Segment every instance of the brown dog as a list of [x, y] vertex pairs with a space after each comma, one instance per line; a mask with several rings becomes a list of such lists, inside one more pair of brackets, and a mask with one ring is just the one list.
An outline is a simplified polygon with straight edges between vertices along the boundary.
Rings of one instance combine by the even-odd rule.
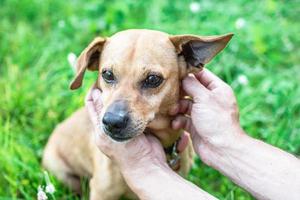
[[[170, 127], [170, 117], [168, 113], [169, 109], [176, 104], [180, 97], [179, 90], [181, 79], [191, 72], [199, 70], [224, 48], [231, 38], [233, 34], [205, 37], [190, 35], [181, 35], [171, 36], [163, 32], [148, 30], [128, 30], [117, 33], [108, 39], [96, 37], [81, 54], [77, 62], [77, 74], [70, 87], [75, 90], [81, 86], [85, 70], [100, 71], [96, 85], [102, 90], [103, 107], [100, 120], [103, 131], [113, 139], [120, 142], [128, 140], [146, 131], [153, 133], [161, 142], [165, 148], [172, 147], [181, 135], [180, 131], [175, 132]], [[75, 113], [69, 118], [56, 127], [44, 151], [43, 165], [61, 180], [76, 190], [80, 190], [80, 177], [86, 176], [90, 178], [90, 199], [118, 199], [122, 195], [130, 192], [119, 171], [118, 166], [98, 150], [93, 140], [92, 134], [93, 128], [85, 107]], [[185, 177], [192, 165], [193, 151], [190, 143], [181, 156], [179, 173]]]

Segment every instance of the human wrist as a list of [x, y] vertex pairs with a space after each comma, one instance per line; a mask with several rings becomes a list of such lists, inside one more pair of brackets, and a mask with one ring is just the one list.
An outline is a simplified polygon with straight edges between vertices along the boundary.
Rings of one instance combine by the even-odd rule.
[[166, 161], [165, 163], [156, 158], [151, 159], [145, 158], [143, 158], [134, 163], [125, 165], [119, 165], [122, 173], [124, 177], [130, 181], [134, 182], [142, 176], [146, 174], [151, 174], [155, 173], [158, 169], [163, 169], [164, 171], [168, 171], [169, 168], [168, 167]]
[[212, 137], [207, 140], [202, 140], [200, 146], [199, 144], [196, 150], [198, 154], [206, 164], [212, 167], [217, 168], [217, 166], [216, 166], [219, 162], [221, 158], [225, 158], [231, 150], [236, 149], [242, 148], [243, 144], [249, 137], [240, 126], [241, 125], [235, 125], [231, 127], [231, 128], [228, 132], [220, 134], [220, 135]]
[[210, 145], [212, 149], [216, 149], [218, 151], [226, 151], [226, 149], [230, 148], [235, 145], [243, 139], [243, 136], [245, 136], [245, 133], [239, 123], [233, 123], [227, 126], [221, 126], [224, 127], [218, 134], [216, 134], [205, 141], [208, 145]]
[[215, 198], [200, 188], [193, 184], [185, 180], [168, 167], [166, 163], [158, 160], [154, 160], [150, 163], [144, 163], [146, 164], [135, 169], [127, 170], [122, 172], [125, 179], [128, 185], [135, 194], [141, 199], [155, 199], [159, 200], [174, 199], [207, 199], [211, 199], [215, 200]]
[[176, 174], [168, 167], [167, 163], [162, 162], [157, 159], [152, 159], [151, 162], [147, 160], [144, 162], [140, 162], [130, 168], [129, 167], [125, 167], [121, 168], [121, 172], [126, 181], [126, 182], [133, 192], [137, 194], [140, 198], [145, 195], [146, 191], [149, 190], [150, 185], [156, 181], [159, 180], [161, 176], [171, 177]]

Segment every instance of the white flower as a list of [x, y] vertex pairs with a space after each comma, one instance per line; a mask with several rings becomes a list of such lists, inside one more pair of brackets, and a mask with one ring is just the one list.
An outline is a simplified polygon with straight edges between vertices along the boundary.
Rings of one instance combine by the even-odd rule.
[[71, 67], [75, 72], [76, 70], [76, 64], [77, 56], [72, 52], [70, 52], [67, 57], [69, 63]]
[[38, 190], [37, 197], [38, 200], [47, 200], [48, 198], [45, 192], [44, 192], [42, 187], [40, 186], [38, 186]]
[[47, 171], [44, 171], [44, 175], [45, 179], [47, 186], [46, 184], [45, 191], [48, 193], [53, 194], [55, 192], [55, 188], [53, 184], [51, 182]]
[[58, 23], [58, 27], [60, 28], [64, 28], [65, 26], [65, 21], [63, 20], [59, 20]]
[[239, 18], [235, 21], [235, 25], [236, 29], [240, 29], [244, 28], [246, 24], [246, 20], [243, 18]]
[[239, 75], [237, 79], [238, 83], [242, 85], [248, 85], [249, 82], [247, 76], [243, 75]]
[[49, 184], [45, 187], [45, 191], [48, 193], [53, 194], [55, 192], [55, 188], [53, 184], [49, 183], [51, 184]]
[[201, 7], [200, 3], [196, 2], [191, 2], [193, 3], [190, 3], [189, 7], [191, 12], [194, 13], [196, 13], [200, 11]]

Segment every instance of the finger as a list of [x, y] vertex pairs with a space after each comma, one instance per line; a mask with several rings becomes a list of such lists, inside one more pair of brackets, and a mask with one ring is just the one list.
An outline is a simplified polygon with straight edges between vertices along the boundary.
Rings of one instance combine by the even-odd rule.
[[193, 103], [192, 100], [188, 99], [182, 99], [178, 102], [179, 103], [174, 106], [174, 108], [173, 106], [169, 112], [170, 115], [173, 116], [179, 114], [184, 114], [189, 115], [191, 114], [192, 106]]
[[187, 99], [183, 99], [179, 101], [179, 106], [178, 113], [183, 114], [191, 115], [191, 113], [193, 102], [191, 100]]
[[97, 126], [98, 124], [98, 117], [95, 106], [93, 100], [92, 93], [93, 89], [94, 91], [95, 85], [93, 85], [88, 92], [88, 94], [86, 96], [85, 101], [85, 105], [88, 111], [90, 118], [91, 119], [94, 126]]
[[150, 134], [147, 134], [146, 137], [149, 142], [151, 145], [153, 152], [154, 150], [154, 155], [160, 159], [162, 160], [160, 161], [165, 161], [166, 159], [165, 155], [161, 142], [154, 136]]
[[185, 131], [184, 130], [183, 134], [182, 134], [180, 139], [177, 145], [177, 150], [179, 153], [183, 152], [188, 144], [189, 140], [189, 134]]
[[[169, 113], [169, 115], [174, 116], [172, 115], [176, 115], [179, 111], [179, 107], [180, 107], [179, 103], [178, 103], [174, 105], [170, 108]], [[188, 96], [188, 95], [181, 86], [180, 89], [180, 94], [179, 96], [184, 99], [188, 99], [192, 100], [192, 98]]]
[[95, 131], [94, 135], [96, 144], [97, 146], [101, 151], [103, 153], [107, 156], [111, 158], [111, 154], [112, 154], [111, 150], [113, 145], [109, 137], [101, 131]]
[[204, 69], [199, 72], [200, 73], [195, 74], [195, 76], [207, 89], [212, 90], [218, 87], [224, 86], [226, 83], [217, 76], [207, 69], [205, 67]]
[[176, 130], [183, 129], [190, 133], [192, 130], [192, 123], [191, 118], [188, 117], [183, 115], [178, 115], [172, 122], [172, 128]]
[[188, 96], [188, 95], [184, 90], [182, 86], [180, 88], [180, 96], [183, 97]]
[[88, 91], [88, 92], [85, 98], [85, 102], [87, 102], [92, 101], [92, 94], [93, 88], [94, 90], [96, 88], [96, 84], [94, 83]]
[[208, 92], [207, 88], [206, 88], [196, 79], [194, 75], [190, 74], [183, 80], [183, 88], [188, 95], [193, 97], [200, 97], [198, 96], [204, 95]]
[[192, 140], [193, 141], [197, 141], [197, 137], [198, 139], [199, 137], [195, 128], [192, 123], [192, 122], [191, 118], [181, 115], [180, 117], [180, 115], [174, 119], [172, 123], [172, 128], [176, 130], [181, 129], [183, 129], [188, 132]]
[[86, 106], [89, 116], [95, 128], [98, 126], [98, 116], [94, 105], [93, 102], [86, 102], [85, 106]]
[[99, 115], [100, 115], [103, 104], [102, 105], [101, 93], [99, 89], [96, 88], [92, 90], [92, 97], [95, 108], [96, 113]]
[[151, 145], [152, 147], [153, 145], [154, 149], [161, 149], [161, 150], [163, 149], [162, 146], [160, 142], [156, 137], [151, 134], [146, 134], [148, 135], [145, 135], [147, 139]]

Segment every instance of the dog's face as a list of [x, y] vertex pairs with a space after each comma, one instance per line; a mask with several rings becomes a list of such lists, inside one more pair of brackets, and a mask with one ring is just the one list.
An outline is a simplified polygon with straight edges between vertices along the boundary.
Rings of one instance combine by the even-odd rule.
[[168, 34], [156, 31], [144, 30], [129, 30], [120, 32], [107, 39], [97, 38], [84, 50], [78, 59], [77, 64], [78, 73], [71, 85], [71, 90], [80, 87], [85, 69], [95, 70], [99, 70], [99, 75], [97, 85], [102, 91], [103, 108], [101, 114], [101, 126], [104, 132], [116, 141], [124, 141], [144, 132], [146, 127], [157, 130], [165, 128], [169, 126], [168, 122], [164, 122], [169, 109], [178, 101], [180, 80], [188, 73], [201, 68], [226, 46], [232, 35], [228, 35], [216, 37], [201, 37], [188, 35], [176, 36], [169, 36]]

